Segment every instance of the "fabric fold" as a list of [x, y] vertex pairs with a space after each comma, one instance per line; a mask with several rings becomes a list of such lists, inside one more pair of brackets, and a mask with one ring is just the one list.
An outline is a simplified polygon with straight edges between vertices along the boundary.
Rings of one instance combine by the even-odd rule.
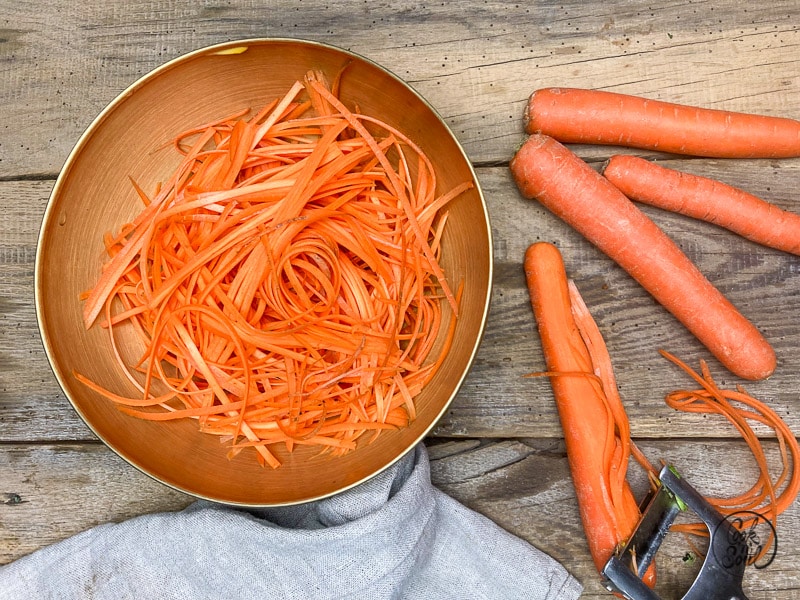
[[400, 461], [363, 484], [332, 497], [308, 504], [247, 511], [199, 500], [180, 512], [145, 515], [120, 523], [97, 526], [0, 568], [0, 599], [92, 598], [97, 599], [167, 599], [274, 598], [333, 599], [358, 598], [437, 599], [459, 598], [568, 600], [579, 597], [582, 586], [554, 559], [438, 490], [431, 482], [427, 451], [422, 443]]

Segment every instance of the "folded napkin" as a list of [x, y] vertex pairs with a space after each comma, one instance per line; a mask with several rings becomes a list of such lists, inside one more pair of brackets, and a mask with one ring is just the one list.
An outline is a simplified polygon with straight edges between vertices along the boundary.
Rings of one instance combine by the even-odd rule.
[[121, 523], [100, 525], [0, 568], [0, 599], [18, 600], [59, 598], [126, 599], [236, 599], [263, 598], [341, 599], [345, 598], [570, 600], [581, 595], [581, 585], [552, 558], [441, 492], [431, 484], [428, 457], [424, 444], [420, 445], [386, 471], [358, 486], [333, 497], [307, 504], [250, 511], [199, 501], [180, 512], [145, 515]]

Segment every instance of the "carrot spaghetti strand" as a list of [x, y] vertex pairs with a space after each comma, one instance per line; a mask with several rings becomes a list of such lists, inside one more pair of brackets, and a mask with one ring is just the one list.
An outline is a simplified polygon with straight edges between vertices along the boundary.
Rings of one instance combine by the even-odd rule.
[[[678, 411], [712, 414], [718, 414], [726, 418], [742, 437], [750, 450], [758, 469], [758, 477], [748, 490], [736, 496], [727, 498], [706, 498], [724, 517], [740, 513], [755, 513], [769, 520], [775, 530], [778, 516], [793, 504], [800, 490], [800, 446], [795, 435], [777, 413], [763, 402], [753, 397], [740, 386], [735, 390], [720, 389], [716, 384], [705, 361], [700, 362], [700, 374], [668, 352], [660, 350], [661, 354], [691, 377], [701, 388], [693, 390], [677, 390], [668, 394], [665, 399], [668, 406]], [[782, 471], [773, 479], [762, 441], [747, 421], [754, 421], [770, 428], [778, 441]], [[701, 523], [683, 523], [672, 526], [674, 530], [694, 535], [708, 536], [707, 527]], [[742, 519], [742, 527], [749, 527], [758, 518], [754, 516]], [[755, 560], [768, 553], [771, 543], [766, 543]]]
[[171, 177], [149, 195], [136, 181], [130, 183], [143, 208], [135, 219], [103, 237], [108, 259], [93, 289], [84, 295], [84, 326], [91, 327], [101, 314], [110, 339], [133, 336], [142, 346], [136, 359], [123, 358], [120, 344], [112, 344], [116, 358], [139, 397], [127, 398], [76, 373], [76, 378], [127, 414], [153, 422], [195, 418], [201, 431], [226, 441], [230, 458], [249, 447], [263, 465], [280, 466], [272, 447], [315, 446], [334, 455], [351, 451], [366, 432], [371, 440], [384, 431], [405, 426], [417, 415], [416, 397], [440, 367], [453, 341], [462, 288], [453, 294], [439, 262], [447, 207], [474, 185], [468, 181], [442, 191], [432, 162], [412, 140], [382, 121], [350, 111], [336, 95], [340, 73], [332, 91], [323, 73], [311, 72], [283, 95], [249, 117], [248, 110], [180, 132], [166, 146], [181, 156]]

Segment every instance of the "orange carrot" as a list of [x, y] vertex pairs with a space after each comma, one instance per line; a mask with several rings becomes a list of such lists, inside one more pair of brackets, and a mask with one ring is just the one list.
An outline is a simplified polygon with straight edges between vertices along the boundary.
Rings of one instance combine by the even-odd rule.
[[[75, 378], [116, 404], [123, 413], [152, 421], [196, 418], [200, 430], [229, 442], [229, 456], [251, 447], [262, 464], [279, 467], [274, 445], [281, 444], [289, 451], [302, 444], [339, 455], [355, 448], [360, 437], [407, 425], [416, 415], [415, 399], [440, 366], [455, 334], [460, 289], [451, 290], [439, 263], [447, 204], [472, 186], [471, 181], [440, 191], [431, 161], [405, 134], [372, 117], [351, 112], [330, 90], [322, 73], [311, 72], [284, 95], [248, 119], [241, 113], [178, 134], [171, 145], [183, 156], [173, 175], [150, 197], [135, 183], [134, 190], [145, 206], [135, 220], [104, 240], [110, 258], [94, 287], [83, 299], [86, 328], [99, 319], [107, 331], [118, 363], [140, 395], [131, 399], [103, 388], [78, 372]], [[141, 356], [127, 365], [116, 348], [121, 324], [140, 338]]]
[[[753, 397], [738, 385], [736, 390], [719, 389], [705, 362], [701, 361], [701, 373], [696, 372], [673, 355], [662, 350], [661, 354], [688, 374], [701, 388], [693, 390], [677, 390], [667, 395], [665, 399], [669, 406], [680, 411], [723, 415], [733, 425], [748, 445], [758, 467], [759, 475], [756, 481], [746, 492], [730, 498], [707, 498], [723, 515], [740, 514], [743, 518], [743, 527], [749, 526], [752, 520], [747, 514], [757, 513], [773, 522], [773, 529], [777, 528], [777, 517], [793, 504], [800, 490], [800, 447], [796, 437], [779, 415], [767, 405]], [[762, 441], [747, 421], [753, 421], [767, 426], [773, 430], [779, 444], [782, 470], [773, 480], [764, 450]], [[673, 530], [695, 535], [708, 536], [708, 528], [702, 523], [673, 524]], [[757, 560], [770, 549], [770, 543], [765, 543], [760, 554], [752, 559]]]
[[[550, 243], [538, 242], [528, 247], [524, 260], [525, 274], [532, 307], [538, 327], [548, 375], [553, 389], [564, 434], [568, 459], [584, 530], [595, 566], [600, 571], [620, 544], [625, 543], [639, 521], [640, 513], [626, 478], [630, 449], [630, 439], [628, 421], [614, 382], [610, 361], [599, 331], [574, 285], [570, 285], [559, 250]], [[653, 584], [655, 574], [651, 568], [646, 580]]]
[[642, 97], [596, 90], [568, 88], [545, 88], [533, 92], [526, 106], [524, 117], [526, 132], [547, 134], [563, 143], [582, 143], [616, 145], [656, 150], [678, 154], [725, 158], [793, 157], [800, 156], [800, 122], [792, 119], [703, 108], [647, 99]]
[[668, 236], [613, 185], [560, 143], [547, 136], [533, 134], [513, 157], [510, 169], [523, 196], [537, 200], [583, 235], [622, 267], [682, 323], [733, 373], [747, 379], [767, 378], [775, 370], [776, 360], [774, 351], [758, 330], [712, 285]]
[[605, 164], [602, 174], [613, 184], [632, 200], [709, 222], [730, 230], [754, 242], [794, 254], [800, 254], [800, 215], [783, 210], [776, 206], [742, 190], [716, 180], [660, 166], [642, 158], [626, 155], [614, 155]]

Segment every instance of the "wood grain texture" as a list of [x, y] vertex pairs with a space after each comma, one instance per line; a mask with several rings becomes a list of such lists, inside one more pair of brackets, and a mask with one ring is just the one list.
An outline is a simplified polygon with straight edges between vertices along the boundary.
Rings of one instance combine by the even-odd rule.
[[137, 79], [171, 58], [210, 44], [248, 37], [286, 37], [312, 39], [349, 49], [382, 64], [411, 83], [443, 116], [477, 164], [505, 162], [522, 136], [520, 118], [525, 99], [536, 87], [569, 85], [637, 93], [655, 98], [736, 110], [800, 116], [800, 85], [793, 58], [800, 43], [796, 2], [782, 0], [756, 9], [746, 2], [664, 2], [657, 4], [619, 0], [593, 3], [588, 10], [579, 2], [548, 1], [533, 3], [491, 0], [458, 4], [446, 2], [375, 3], [344, 0], [298, 3], [288, 0], [263, 3], [240, 0], [155, 4], [138, 0], [88, 4], [57, 0], [42, 11], [41, 3], [30, 1], [6, 3], [1, 25], [0, 61], [14, 68], [0, 70], [0, 133], [0, 177], [39, 176], [57, 173], [77, 138], [108, 102]]
[[[132, 468], [100, 444], [45, 444], [37, 446], [11, 445], [0, 454], [0, 565], [93, 526], [129, 519], [141, 514], [184, 509], [193, 499], [157, 483]], [[526, 439], [494, 441], [468, 439], [429, 443], [432, 483], [448, 494], [562, 562], [585, 586], [584, 598], [609, 598], [596, 577], [580, 524], [563, 446], [558, 440], [547, 441]], [[657, 442], [642, 444], [643, 452], [672, 462], [698, 490], [708, 495], [742, 487], [755, 474], [743, 446], [711, 441], [689, 441], [674, 443]], [[791, 535], [800, 528], [800, 512], [796, 504], [780, 518], [779, 533], [787, 536], [773, 562], [765, 569], [748, 568], [744, 588], [751, 599], [790, 599], [800, 585], [800, 573], [796, 570]], [[659, 552], [660, 590], [666, 599], [687, 588], [696, 575], [697, 563], [684, 560], [691, 549], [679, 534], [671, 534]], [[643, 472], [632, 466], [630, 480], [640, 498], [646, 487]], [[773, 443], [768, 449], [768, 458], [775, 459], [777, 449]], [[732, 459], [742, 465], [733, 472], [728, 468]]]
[[[550, 386], [545, 379], [523, 377], [544, 365], [524, 283], [521, 260], [528, 243], [549, 240], [561, 247], [569, 274], [579, 286], [608, 344], [635, 438], [651, 459], [670, 460], [703, 493], [731, 494], [754, 478], [754, 466], [730, 425], [716, 418], [677, 414], [662, 403], [664, 394], [689, 382], [655, 352], [661, 346], [693, 364], [710, 355], [618, 267], [537, 204], [519, 197], [506, 166], [524, 137], [521, 118], [527, 96], [539, 86], [570, 86], [605, 89], [689, 104], [800, 118], [800, 7], [792, 0], [756, 6], [740, 0], [567, 2], [543, 1], [398, 2], [201, 0], [193, 3], [31, 1], [3, 2], [0, 14], [0, 339], [0, 565], [92, 526], [156, 511], [179, 510], [193, 501], [137, 472], [101, 445], [77, 416], [52, 377], [38, 334], [32, 292], [37, 233], [55, 177], [80, 135], [105, 106], [140, 77], [169, 60], [209, 44], [250, 37], [306, 38], [343, 47], [384, 65], [415, 87], [445, 119], [477, 168], [491, 214], [495, 248], [495, 283], [488, 328], [473, 368], [458, 396], [428, 441], [436, 486], [557, 558], [587, 586], [583, 599], [611, 598], [599, 584], [583, 540]], [[777, 350], [778, 370], [768, 381], [746, 384], [749, 390], [775, 407], [794, 431], [800, 431], [797, 376], [800, 371], [800, 257], [761, 248], [716, 227], [650, 208], [643, 208], [765, 335]], [[656, 153], [636, 152], [673, 167], [717, 178], [799, 213], [800, 159], [735, 161], [678, 158]], [[790, 599], [800, 595], [800, 563], [791, 541], [800, 534], [800, 511], [796, 502], [779, 521], [779, 555], [766, 570], [747, 570], [745, 589], [751, 599]], [[698, 566], [685, 560], [686, 545], [680, 536], [670, 537], [659, 555], [662, 597], [677, 598]], [[574, 150], [597, 169], [616, 148], [581, 145]], [[741, 383], [710, 360], [711, 369], [723, 386]], [[638, 494], [646, 487], [641, 472], [630, 470]]]
[[[717, 364], [697, 341], [620, 268], [536, 203], [519, 197], [506, 167], [488, 167], [477, 170], [490, 209], [495, 247], [495, 280], [488, 326], [473, 368], [454, 403], [434, 432], [438, 436], [559, 437], [560, 430], [548, 380], [525, 378], [526, 374], [545, 368], [521, 267], [525, 247], [536, 240], [552, 241], [562, 249], [568, 272], [581, 290], [606, 339], [635, 436], [655, 437], [674, 436], [736, 436], [725, 420], [675, 413], [662, 402], [665, 393], [691, 383], [657, 353], [663, 347], [696, 366], [701, 358], [708, 360], [721, 385], [742, 383]], [[38, 334], [33, 303], [33, 266], [38, 227], [52, 183], [48, 181], [0, 181], [0, 211], [13, 215], [14, 226], [0, 232], [0, 250], [6, 258], [0, 266], [0, 318], [5, 325], [0, 330], [0, 365], [6, 374], [0, 392], [0, 441], [94, 439], [72, 410], [49, 369]], [[647, 207], [642, 208], [681, 245], [704, 273], [762, 330], [777, 351], [779, 367], [769, 380], [745, 384], [752, 393], [770, 402], [795, 430], [800, 430], [795, 374], [800, 372], [800, 321], [792, 316], [800, 314], [800, 257], [760, 247], [722, 229]], [[800, 178], [800, 161], [775, 162], [768, 168], [760, 161], [667, 160], [662, 163], [710, 175], [744, 187], [787, 209], [800, 209], [791, 189]]]

